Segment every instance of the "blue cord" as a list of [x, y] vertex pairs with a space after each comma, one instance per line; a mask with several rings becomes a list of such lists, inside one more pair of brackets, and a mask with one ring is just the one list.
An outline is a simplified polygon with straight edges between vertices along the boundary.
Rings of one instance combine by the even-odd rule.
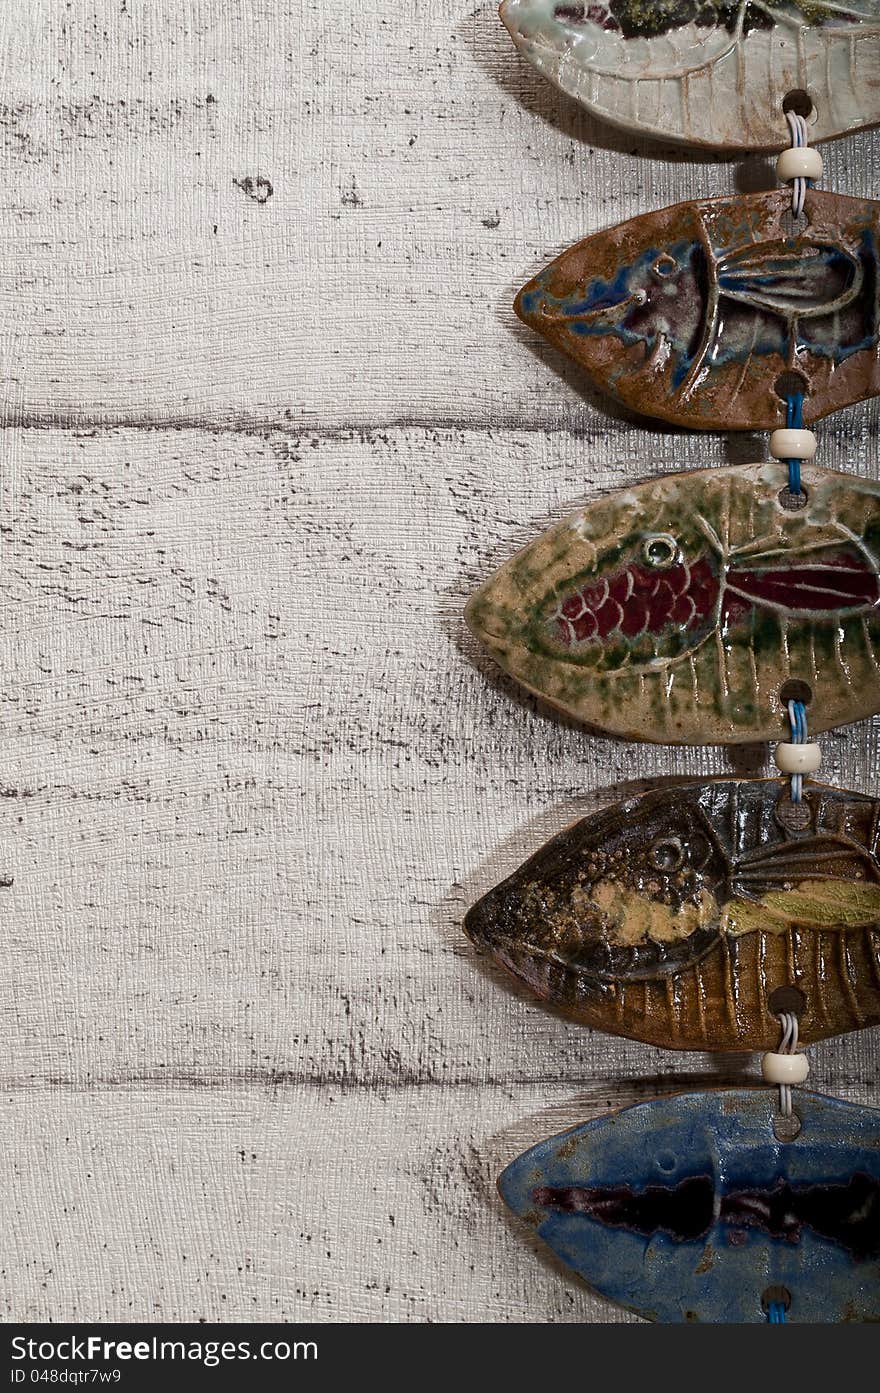
[[805, 743], [807, 739], [807, 719], [805, 702], [798, 700], [790, 700], [788, 704], [792, 738], [793, 743]]
[[[808, 731], [807, 724], [806, 706], [804, 702], [799, 700], [789, 700], [788, 707], [792, 743], [798, 744], [806, 743]], [[793, 802], [797, 803], [802, 800], [803, 774], [792, 774], [791, 779], [791, 797]]]
[[[787, 397], [786, 426], [790, 429], [803, 429], [803, 406], [805, 397], [803, 393], [792, 393]], [[798, 496], [802, 493], [801, 472], [801, 461], [793, 459], [787, 461], [789, 474], [789, 492], [793, 495]]]
[[786, 1323], [785, 1306], [783, 1302], [779, 1301], [771, 1301], [768, 1306], [768, 1323]]

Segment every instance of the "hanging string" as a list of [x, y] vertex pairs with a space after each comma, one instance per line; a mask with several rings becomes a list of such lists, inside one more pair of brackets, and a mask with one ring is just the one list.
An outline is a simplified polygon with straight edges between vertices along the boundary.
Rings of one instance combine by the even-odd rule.
[[[791, 111], [787, 111], [786, 116], [790, 131], [792, 146], [796, 148], [804, 148], [810, 142], [805, 118]], [[807, 179], [798, 177], [792, 181], [792, 213], [795, 218], [800, 218], [803, 214], [806, 191], [810, 183]]]
[[[804, 428], [803, 411], [805, 397], [804, 393], [793, 392], [786, 397], [786, 428], [800, 430]], [[791, 459], [787, 461], [788, 467], [788, 492], [795, 497], [799, 497], [802, 491], [801, 472], [801, 459]]]
[[[791, 730], [791, 742], [797, 744], [807, 743], [808, 734], [806, 708], [804, 701], [790, 700], [788, 704], [789, 719]], [[792, 773], [791, 778], [791, 802], [798, 803], [802, 801], [803, 791], [803, 773]]]
[[[779, 1049], [779, 1054], [795, 1054], [797, 1047], [799, 1032], [798, 1017], [793, 1013], [784, 1012], [778, 1015], [782, 1029], [782, 1037]], [[779, 1092], [780, 1113], [785, 1117], [790, 1117], [792, 1113], [792, 1087], [790, 1083], [779, 1083]]]
[[[796, 1052], [799, 1034], [798, 1016], [790, 1012], [782, 1012], [779, 1016], [782, 1034], [779, 1050], [780, 1054], [792, 1054]], [[803, 701], [790, 700], [788, 706], [792, 743], [801, 744], [807, 742], [807, 725], [806, 706]], [[804, 393], [792, 392], [786, 397], [786, 425], [788, 429], [803, 430], [804, 426], [803, 413]], [[805, 117], [789, 110], [786, 114], [793, 148], [804, 148], [810, 143]], [[792, 215], [798, 219], [803, 216], [806, 192], [812, 181], [799, 177], [792, 181]], [[801, 459], [790, 459], [786, 461], [788, 469], [788, 491], [794, 498], [802, 494]], [[786, 1324], [786, 1303], [780, 1300], [770, 1300], [767, 1306], [767, 1319], [770, 1324]], [[779, 1083], [779, 1104], [781, 1114], [786, 1118], [792, 1116], [792, 1087], [790, 1083]], [[791, 798], [794, 803], [802, 802], [803, 793], [803, 774], [791, 774]]]

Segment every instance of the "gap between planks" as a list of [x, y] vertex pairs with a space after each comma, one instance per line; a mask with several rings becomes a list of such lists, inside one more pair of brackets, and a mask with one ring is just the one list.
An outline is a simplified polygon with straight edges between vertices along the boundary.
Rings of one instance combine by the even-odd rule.
[[[538, 1088], [556, 1091], [569, 1090], [580, 1103], [615, 1109], [658, 1096], [716, 1088], [764, 1088], [758, 1071], [756, 1054], [697, 1053], [691, 1067], [679, 1051], [680, 1065], [668, 1070], [597, 1075], [501, 1074], [445, 1079], [421, 1076], [410, 1070], [396, 1079], [376, 1076], [348, 1077], [291, 1070], [248, 1070], [222, 1072], [169, 1070], [78, 1078], [74, 1076], [11, 1076], [0, 1080], [0, 1092], [30, 1094], [60, 1090], [75, 1094], [107, 1094], [119, 1091], [200, 1092], [315, 1092], [339, 1095], [399, 1096], [412, 1092], [524, 1093]], [[821, 1066], [812, 1072], [806, 1088], [812, 1091], [832, 1090], [854, 1100], [867, 1099], [873, 1081], [854, 1070], [845, 1076], [837, 1071], [837, 1058], [828, 1059], [828, 1077], [823, 1079]], [[708, 1061], [703, 1069], [695, 1067], [697, 1060]], [[812, 1055], [822, 1046], [812, 1046]]]
[[641, 420], [622, 411], [618, 414], [550, 423], [536, 420], [527, 414], [483, 418], [464, 416], [395, 416], [374, 420], [354, 418], [329, 424], [272, 417], [231, 415], [228, 419], [214, 414], [210, 416], [79, 416], [69, 413], [63, 414], [8, 413], [0, 419], [0, 430], [85, 435], [123, 431], [154, 433], [196, 432], [218, 436], [232, 435], [263, 439], [275, 436], [294, 438], [308, 437], [330, 442], [358, 436], [373, 436], [388, 432], [426, 432], [498, 435], [508, 433], [527, 434], [544, 437], [564, 434], [580, 440], [604, 440], [615, 427], [638, 429], [657, 439], [670, 435], [648, 420]]

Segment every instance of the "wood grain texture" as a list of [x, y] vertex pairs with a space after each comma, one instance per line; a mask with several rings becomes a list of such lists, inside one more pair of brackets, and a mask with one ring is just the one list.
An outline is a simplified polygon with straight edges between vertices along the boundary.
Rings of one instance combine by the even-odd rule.
[[[5, 165], [0, 200], [8, 290], [0, 355], [6, 412], [15, 420], [43, 414], [77, 420], [354, 423], [448, 419], [484, 428], [488, 423], [573, 424], [582, 415], [578, 389], [559, 390], [558, 371], [512, 313], [513, 292], [552, 256], [591, 230], [678, 200], [775, 184], [768, 158], [697, 160], [677, 146], [647, 145], [584, 116], [517, 56], [491, 2], [475, 8], [471, 0], [413, 0], [404, 13], [392, 0], [367, 0], [342, 12], [320, 0], [193, 0], [183, 9], [173, 0], [84, 0], [68, 8], [51, 0], [9, 0], [0, 17], [0, 51], [6, 56], [2, 129]], [[880, 154], [880, 133], [827, 145], [825, 187], [858, 195], [870, 190]]]
[[[459, 930], [463, 908], [612, 785], [666, 775], [766, 769], [766, 750], [667, 750], [589, 738], [504, 680], [466, 636], [460, 610], [474, 585], [540, 528], [597, 491], [665, 469], [761, 456], [765, 441], [663, 434], [610, 409], [513, 321], [511, 289], [577, 234], [659, 203], [769, 179], [766, 163], [703, 162], [634, 143], [576, 115], [515, 56], [490, 6], [366, 3], [341, 16], [314, 1], [58, 5], [14, 0], [0, 14], [4, 72], [2, 218], [6, 270], [0, 317], [5, 422], [0, 476], [2, 801], [3, 949], [3, 1160], [15, 1188], [6, 1199], [0, 1311], [29, 1319], [131, 1319], [608, 1320], [620, 1317], [532, 1250], [501, 1214], [490, 1180], [522, 1144], [604, 1108], [703, 1079], [755, 1077], [755, 1061], [677, 1055], [577, 1029], [544, 1012], [475, 955]], [[877, 1079], [876, 1032], [813, 1050], [814, 1085], [868, 1102]], [[875, 473], [878, 408], [870, 404], [832, 418], [821, 430], [822, 464]], [[879, 725], [867, 723], [822, 738], [828, 778], [875, 792]], [[871, 189], [876, 135], [828, 148], [826, 186], [855, 194]]]

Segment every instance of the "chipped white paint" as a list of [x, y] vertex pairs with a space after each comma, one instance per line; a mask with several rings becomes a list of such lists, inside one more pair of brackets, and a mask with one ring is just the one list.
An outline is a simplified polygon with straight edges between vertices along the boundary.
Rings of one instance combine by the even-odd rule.
[[[758, 1078], [759, 1060], [677, 1055], [567, 1027], [476, 960], [459, 927], [464, 907], [612, 783], [662, 774], [765, 769], [768, 750], [653, 749], [588, 738], [523, 695], [477, 652], [460, 619], [467, 593], [513, 550], [595, 491], [661, 470], [751, 456], [764, 442], [662, 434], [620, 416], [513, 322], [510, 289], [577, 233], [691, 193], [773, 178], [769, 165], [703, 164], [634, 155], [620, 137], [575, 115], [516, 58], [491, 6], [368, 3], [343, 13], [281, 0], [71, 6], [16, 0], [0, 9], [5, 138], [0, 192], [5, 273], [0, 332], [7, 422], [0, 475], [2, 790], [2, 972], [4, 1235], [0, 1311], [33, 1319], [607, 1320], [621, 1318], [541, 1256], [500, 1212], [491, 1179], [519, 1149], [567, 1123], [695, 1078]], [[878, 1072], [875, 1031], [811, 1050], [813, 1085], [868, 1101]], [[866, 405], [822, 423], [822, 463], [874, 473], [878, 409]], [[879, 728], [865, 724], [821, 738], [827, 778], [874, 790]], [[874, 136], [828, 148], [829, 187], [870, 189]]]

